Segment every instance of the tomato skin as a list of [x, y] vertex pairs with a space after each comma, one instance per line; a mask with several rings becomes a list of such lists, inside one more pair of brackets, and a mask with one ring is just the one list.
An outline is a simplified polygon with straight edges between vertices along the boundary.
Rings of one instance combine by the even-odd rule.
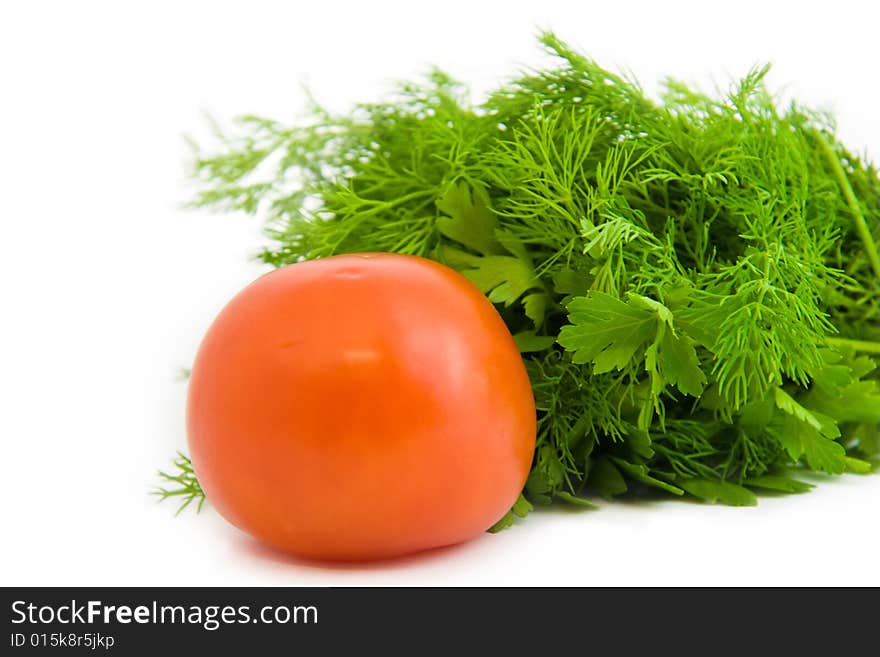
[[210, 501], [227, 520], [267, 544], [307, 558], [342, 560], [385, 558], [464, 541], [483, 533], [509, 509], [524, 485], [532, 461], [536, 435], [536, 412], [529, 380], [514, 341], [494, 307], [472, 283], [451, 269], [427, 259], [392, 254], [354, 254], [294, 264], [262, 276], [233, 298], [210, 327], [199, 349], [188, 386], [187, 431], [194, 469]]

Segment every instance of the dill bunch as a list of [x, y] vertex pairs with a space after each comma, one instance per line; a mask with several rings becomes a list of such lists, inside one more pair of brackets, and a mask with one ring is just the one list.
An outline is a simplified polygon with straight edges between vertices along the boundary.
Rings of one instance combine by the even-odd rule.
[[736, 505], [754, 504], [759, 491], [801, 492], [812, 487], [798, 477], [803, 471], [868, 473], [880, 457], [880, 383], [874, 358], [880, 356], [880, 177], [875, 166], [837, 142], [833, 117], [793, 103], [782, 108], [764, 86], [767, 68], [753, 70], [727, 94], [716, 98], [670, 79], [659, 99], [648, 98], [635, 81], [619, 77], [545, 32], [539, 39], [554, 60], [545, 69], [526, 72], [476, 105], [469, 101], [466, 87], [437, 70], [418, 83], [403, 83], [383, 102], [359, 105], [340, 117], [312, 104], [307, 119], [291, 126], [256, 116], [242, 117], [211, 151], [197, 150], [194, 175], [200, 188], [194, 206], [253, 214], [265, 221], [269, 244], [259, 257], [275, 266], [348, 252], [383, 251], [421, 255], [444, 263], [466, 275], [496, 304], [519, 346], [532, 381], [539, 413], [537, 452], [523, 496], [499, 527], [528, 512], [532, 504], [586, 503], [585, 492], [609, 497], [650, 486], [665, 493]]

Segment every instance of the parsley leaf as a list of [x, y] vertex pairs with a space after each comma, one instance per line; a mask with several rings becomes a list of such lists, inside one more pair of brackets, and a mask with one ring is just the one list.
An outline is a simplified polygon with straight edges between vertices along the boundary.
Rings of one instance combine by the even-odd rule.
[[682, 393], [697, 396], [701, 395], [707, 379], [701, 368], [695, 349], [695, 342], [687, 336], [675, 332], [672, 312], [662, 304], [644, 296], [632, 295], [627, 303], [607, 294], [593, 291], [584, 297], [576, 297], [568, 303], [570, 325], [563, 326], [559, 335], [559, 344], [573, 352], [574, 363], [592, 362], [596, 374], [623, 368], [634, 361], [644, 360], [644, 367], [652, 375], [654, 394], [659, 394], [667, 384], [676, 386]]
[[793, 460], [798, 460], [803, 456], [810, 468], [832, 474], [840, 474], [846, 470], [846, 449], [834, 439], [840, 436], [840, 432], [833, 418], [817, 412], [806, 409], [780, 388], [775, 391], [776, 406], [786, 414], [781, 427], [775, 434]]
[[811, 490], [814, 486], [811, 484], [780, 475], [769, 475], [769, 474], [750, 478], [743, 481], [744, 485], [754, 488], [765, 489], [773, 491], [789, 493], [802, 493]]
[[481, 187], [470, 188], [465, 182], [459, 182], [452, 185], [444, 196], [436, 201], [437, 208], [445, 215], [438, 218], [436, 223], [439, 231], [447, 237], [483, 255], [499, 252], [500, 247], [495, 239], [495, 230], [497, 226], [497, 219], [490, 210], [488, 197]]
[[588, 296], [575, 298], [568, 305], [570, 325], [565, 326], [560, 330], [559, 343], [568, 350], [573, 352], [573, 362], [578, 363], [594, 362], [594, 372], [601, 373], [626, 367], [656, 332], [657, 317], [649, 311], [635, 307], [605, 293], [591, 292]]
[[715, 481], [707, 479], [681, 479], [676, 481], [677, 485], [692, 495], [707, 502], [720, 502], [733, 506], [753, 506], [757, 504], [757, 498], [753, 492], [742, 486], [727, 481], [719, 480]]

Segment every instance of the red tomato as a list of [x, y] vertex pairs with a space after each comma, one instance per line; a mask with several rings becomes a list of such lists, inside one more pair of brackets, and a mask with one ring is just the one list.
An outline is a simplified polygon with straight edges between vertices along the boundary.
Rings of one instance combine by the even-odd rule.
[[509, 509], [523, 486], [531, 464], [536, 438], [536, 413], [530, 383], [514, 341], [494, 307], [473, 284], [453, 270], [427, 259], [391, 254], [344, 255], [287, 266], [259, 278], [231, 300], [213, 323], [201, 344], [190, 378], [187, 417], [189, 443], [195, 471], [210, 501], [230, 522], [267, 544], [309, 558], [353, 560], [388, 557], [464, 541], [483, 533]]

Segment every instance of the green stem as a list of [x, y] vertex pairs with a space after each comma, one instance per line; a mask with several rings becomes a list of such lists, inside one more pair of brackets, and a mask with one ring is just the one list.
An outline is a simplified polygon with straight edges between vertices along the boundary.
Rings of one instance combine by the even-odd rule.
[[877, 276], [880, 277], [880, 256], [873, 238], [861, 211], [857, 200], [838, 157], [828, 140], [819, 133], [818, 138], [827, 161], [833, 172], [842, 191], [850, 210], [854, 217], [857, 232], [864, 246], [865, 252]]
[[849, 347], [858, 352], [862, 352], [880, 354], [880, 342], [875, 342], [841, 338], [826, 338], [826, 343], [830, 346], [836, 346]]

